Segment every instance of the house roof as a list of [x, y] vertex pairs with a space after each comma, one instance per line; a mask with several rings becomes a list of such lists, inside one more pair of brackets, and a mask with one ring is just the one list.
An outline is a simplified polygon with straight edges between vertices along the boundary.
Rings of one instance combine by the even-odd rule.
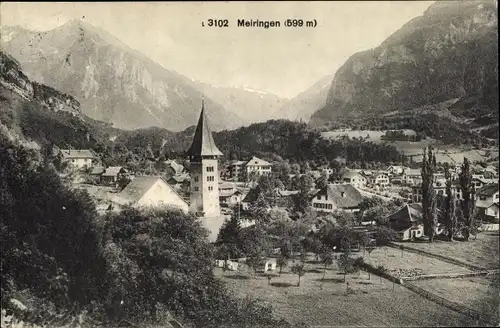
[[268, 166], [272, 165], [272, 164], [264, 160], [258, 158], [254, 156], [253, 156], [251, 160], [248, 161], [246, 165], [249, 166]]
[[343, 179], [347, 178], [362, 177], [364, 177], [361, 174], [355, 171], [347, 171], [343, 173], [342, 176]]
[[176, 160], [168, 160], [164, 163], [174, 170], [175, 173], [178, 174], [182, 173], [184, 169], [184, 167], [181, 163], [180, 165]]
[[70, 149], [62, 149], [60, 150], [64, 158], [93, 158], [95, 157], [91, 150], [87, 149], [80, 150]]
[[404, 174], [408, 176], [421, 176], [421, 172], [420, 169], [407, 169]]
[[183, 173], [185, 174], [177, 174], [173, 176], [168, 180], [175, 183], [181, 183], [189, 179], [191, 179], [190, 178], [189, 174]]
[[204, 105], [204, 101], [203, 101], [200, 115], [195, 132], [192, 143], [188, 151], [189, 156], [195, 157], [202, 156], [223, 156], [222, 152], [218, 149], [213, 138], [212, 133], [208, 125], [208, 121], [205, 114]]
[[232, 196], [236, 194], [240, 194], [242, 193], [238, 190], [223, 190], [219, 192], [219, 197], [228, 197]]
[[299, 190], [277, 190], [277, 193], [279, 196], [286, 197], [297, 194], [301, 193], [300, 192]]
[[234, 160], [230, 162], [230, 166], [236, 166], [243, 165], [247, 162], [243, 161]]
[[233, 189], [235, 188], [235, 184], [230, 182], [222, 181], [220, 181], [218, 185], [218, 188], [221, 189], [226, 189], [233, 188]]
[[489, 197], [494, 195], [495, 193], [499, 192], [499, 184], [497, 183], [491, 183], [482, 187], [478, 190], [476, 192], [477, 195], [480, 196], [485, 196]]
[[175, 189], [174, 189], [159, 176], [136, 176], [114, 199], [115, 202], [122, 205], [135, 203], [141, 199], [144, 195], [158, 180], [162, 180], [168, 186], [176, 193]]
[[99, 175], [103, 173], [106, 169], [105, 167], [101, 166], [95, 166], [94, 168], [93, 166], [91, 173], [90, 171], [90, 175]]
[[113, 166], [115, 167], [110, 167], [106, 168], [102, 175], [105, 176], [116, 176], [121, 172], [119, 171], [125, 170], [123, 167], [119, 166]]
[[350, 208], [357, 207], [361, 203], [364, 198], [359, 191], [350, 184], [329, 184], [320, 192], [326, 192], [328, 200], [334, 202], [338, 207], [343, 208]]
[[409, 218], [411, 223], [412, 222], [418, 222], [422, 221], [423, 217], [423, 208], [421, 204], [419, 203], [411, 203], [413, 204], [409, 204], [405, 205], [398, 210], [394, 213], [389, 216], [389, 220], [392, 221], [396, 221], [400, 220], [404, 218]]

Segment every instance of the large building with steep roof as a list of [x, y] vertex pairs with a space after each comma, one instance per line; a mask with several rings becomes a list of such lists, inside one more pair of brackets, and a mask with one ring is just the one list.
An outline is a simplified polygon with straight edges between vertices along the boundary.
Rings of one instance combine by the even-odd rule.
[[140, 207], [147, 206], [168, 206], [178, 208], [187, 214], [189, 207], [185, 200], [167, 183], [160, 177], [156, 176], [137, 176], [119, 193], [112, 198], [112, 202], [115, 208], [121, 208], [124, 206]]
[[247, 178], [254, 174], [258, 176], [271, 173], [272, 164], [266, 161], [261, 159], [254, 156], [247, 162], [246, 166], [246, 170]]
[[218, 160], [223, 154], [216, 146], [205, 114], [204, 103], [202, 99], [202, 107], [200, 115], [191, 146], [187, 152], [190, 160], [191, 173], [190, 194], [190, 211], [199, 217], [220, 217], [219, 192], [219, 179]]

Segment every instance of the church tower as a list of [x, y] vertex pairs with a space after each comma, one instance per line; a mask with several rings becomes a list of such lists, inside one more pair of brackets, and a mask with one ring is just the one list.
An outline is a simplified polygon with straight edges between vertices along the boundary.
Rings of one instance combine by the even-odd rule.
[[223, 154], [216, 146], [210, 129], [208, 123], [204, 108], [204, 99], [202, 99], [202, 108], [191, 146], [188, 151], [191, 168], [191, 180], [190, 185], [191, 189], [190, 200], [190, 211], [200, 217], [220, 217], [219, 192], [218, 185], [219, 181], [218, 160]]

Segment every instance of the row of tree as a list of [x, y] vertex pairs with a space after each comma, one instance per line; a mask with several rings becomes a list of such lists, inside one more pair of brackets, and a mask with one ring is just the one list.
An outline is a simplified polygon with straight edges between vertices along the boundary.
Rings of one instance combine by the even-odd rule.
[[[458, 185], [457, 187], [447, 164], [444, 169], [446, 181], [446, 192], [444, 197], [438, 197], [434, 189], [435, 181], [434, 175], [437, 169], [435, 154], [434, 150], [429, 145], [424, 151], [421, 171], [422, 181], [422, 198], [424, 233], [428, 237], [430, 242], [434, 241], [436, 234], [438, 222], [438, 209], [442, 209], [444, 213], [444, 222], [449, 240], [453, 241], [455, 237], [460, 236], [467, 241], [470, 239], [471, 234], [476, 233], [477, 229], [475, 202], [475, 186], [472, 177], [473, 172], [469, 160], [465, 157], [459, 173]], [[457, 200], [456, 193], [456, 187], [460, 188], [462, 197]]]

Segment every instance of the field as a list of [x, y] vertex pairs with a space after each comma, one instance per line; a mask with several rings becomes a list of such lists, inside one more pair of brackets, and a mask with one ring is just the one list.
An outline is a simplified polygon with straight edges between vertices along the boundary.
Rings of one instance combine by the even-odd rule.
[[500, 294], [499, 277], [498, 275], [486, 277], [468, 277], [456, 279], [439, 279], [423, 280], [412, 282], [415, 285], [423, 289], [438, 295], [446, 299], [468, 307], [478, 312], [487, 317], [498, 316]]
[[498, 232], [484, 232], [477, 235], [477, 240], [465, 242], [456, 241], [452, 243], [444, 241], [436, 241], [432, 244], [428, 243], [423, 243], [405, 242], [400, 244], [408, 246], [459, 260], [488, 269], [498, 269], [498, 264], [500, 259], [499, 254], [499, 236]]
[[[381, 136], [385, 134], [389, 130], [333, 130], [331, 131], [323, 132], [322, 134], [323, 138], [328, 139], [333, 139], [338, 138], [342, 136], [347, 136], [351, 138], [368, 137], [369, 140], [375, 142], [381, 142]], [[415, 131], [411, 130], [401, 130], [407, 135], [416, 135]]]
[[411, 275], [443, 274], [446, 273], [471, 273], [469, 269], [432, 258], [413, 253], [402, 251], [398, 249], [390, 247], [380, 247], [382, 248], [377, 248], [369, 255], [367, 252], [364, 257], [365, 262], [369, 263], [373, 266], [376, 267], [380, 265], [387, 269], [392, 276], [403, 277]]
[[308, 263], [306, 267], [307, 272], [301, 279], [301, 287], [296, 287], [298, 276], [285, 271], [280, 277], [274, 277], [269, 285], [267, 278], [257, 274], [256, 278], [245, 268], [237, 272], [224, 272], [220, 269], [215, 268], [215, 274], [228, 284], [238, 297], [251, 296], [264, 301], [273, 306], [277, 315], [303, 327], [319, 326], [326, 327], [369, 326], [391, 326], [395, 327], [420, 326], [470, 326], [475, 324], [468, 317], [439, 305], [418, 295], [404, 287], [372, 275], [370, 281], [366, 272], [358, 274], [347, 275], [347, 280], [354, 293], [346, 295], [346, 285], [343, 281], [343, 276], [334, 264], [333, 269], [328, 269], [326, 273], [326, 279], [322, 281], [323, 271], [321, 265]]
[[[334, 130], [322, 133], [323, 138], [330, 139], [335, 139], [345, 135], [351, 137], [349, 138], [369, 137], [368, 140], [377, 143], [386, 143], [392, 145], [407, 156], [414, 156], [413, 160], [417, 162], [421, 161], [422, 157], [422, 149], [428, 145], [431, 145], [437, 149], [436, 160], [439, 162], [455, 162], [459, 163], [463, 162], [463, 158], [466, 157], [472, 161], [481, 161], [488, 158], [486, 149], [479, 150], [442, 144], [437, 140], [430, 138], [428, 138], [418, 142], [398, 141], [387, 141], [381, 140], [381, 136], [386, 133], [386, 130]], [[499, 149], [489, 149], [488, 152], [490, 153], [489, 157], [494, 158], [499, 156]], [[412, 130], [403, 130], [408, 135], [416, 133]]]

